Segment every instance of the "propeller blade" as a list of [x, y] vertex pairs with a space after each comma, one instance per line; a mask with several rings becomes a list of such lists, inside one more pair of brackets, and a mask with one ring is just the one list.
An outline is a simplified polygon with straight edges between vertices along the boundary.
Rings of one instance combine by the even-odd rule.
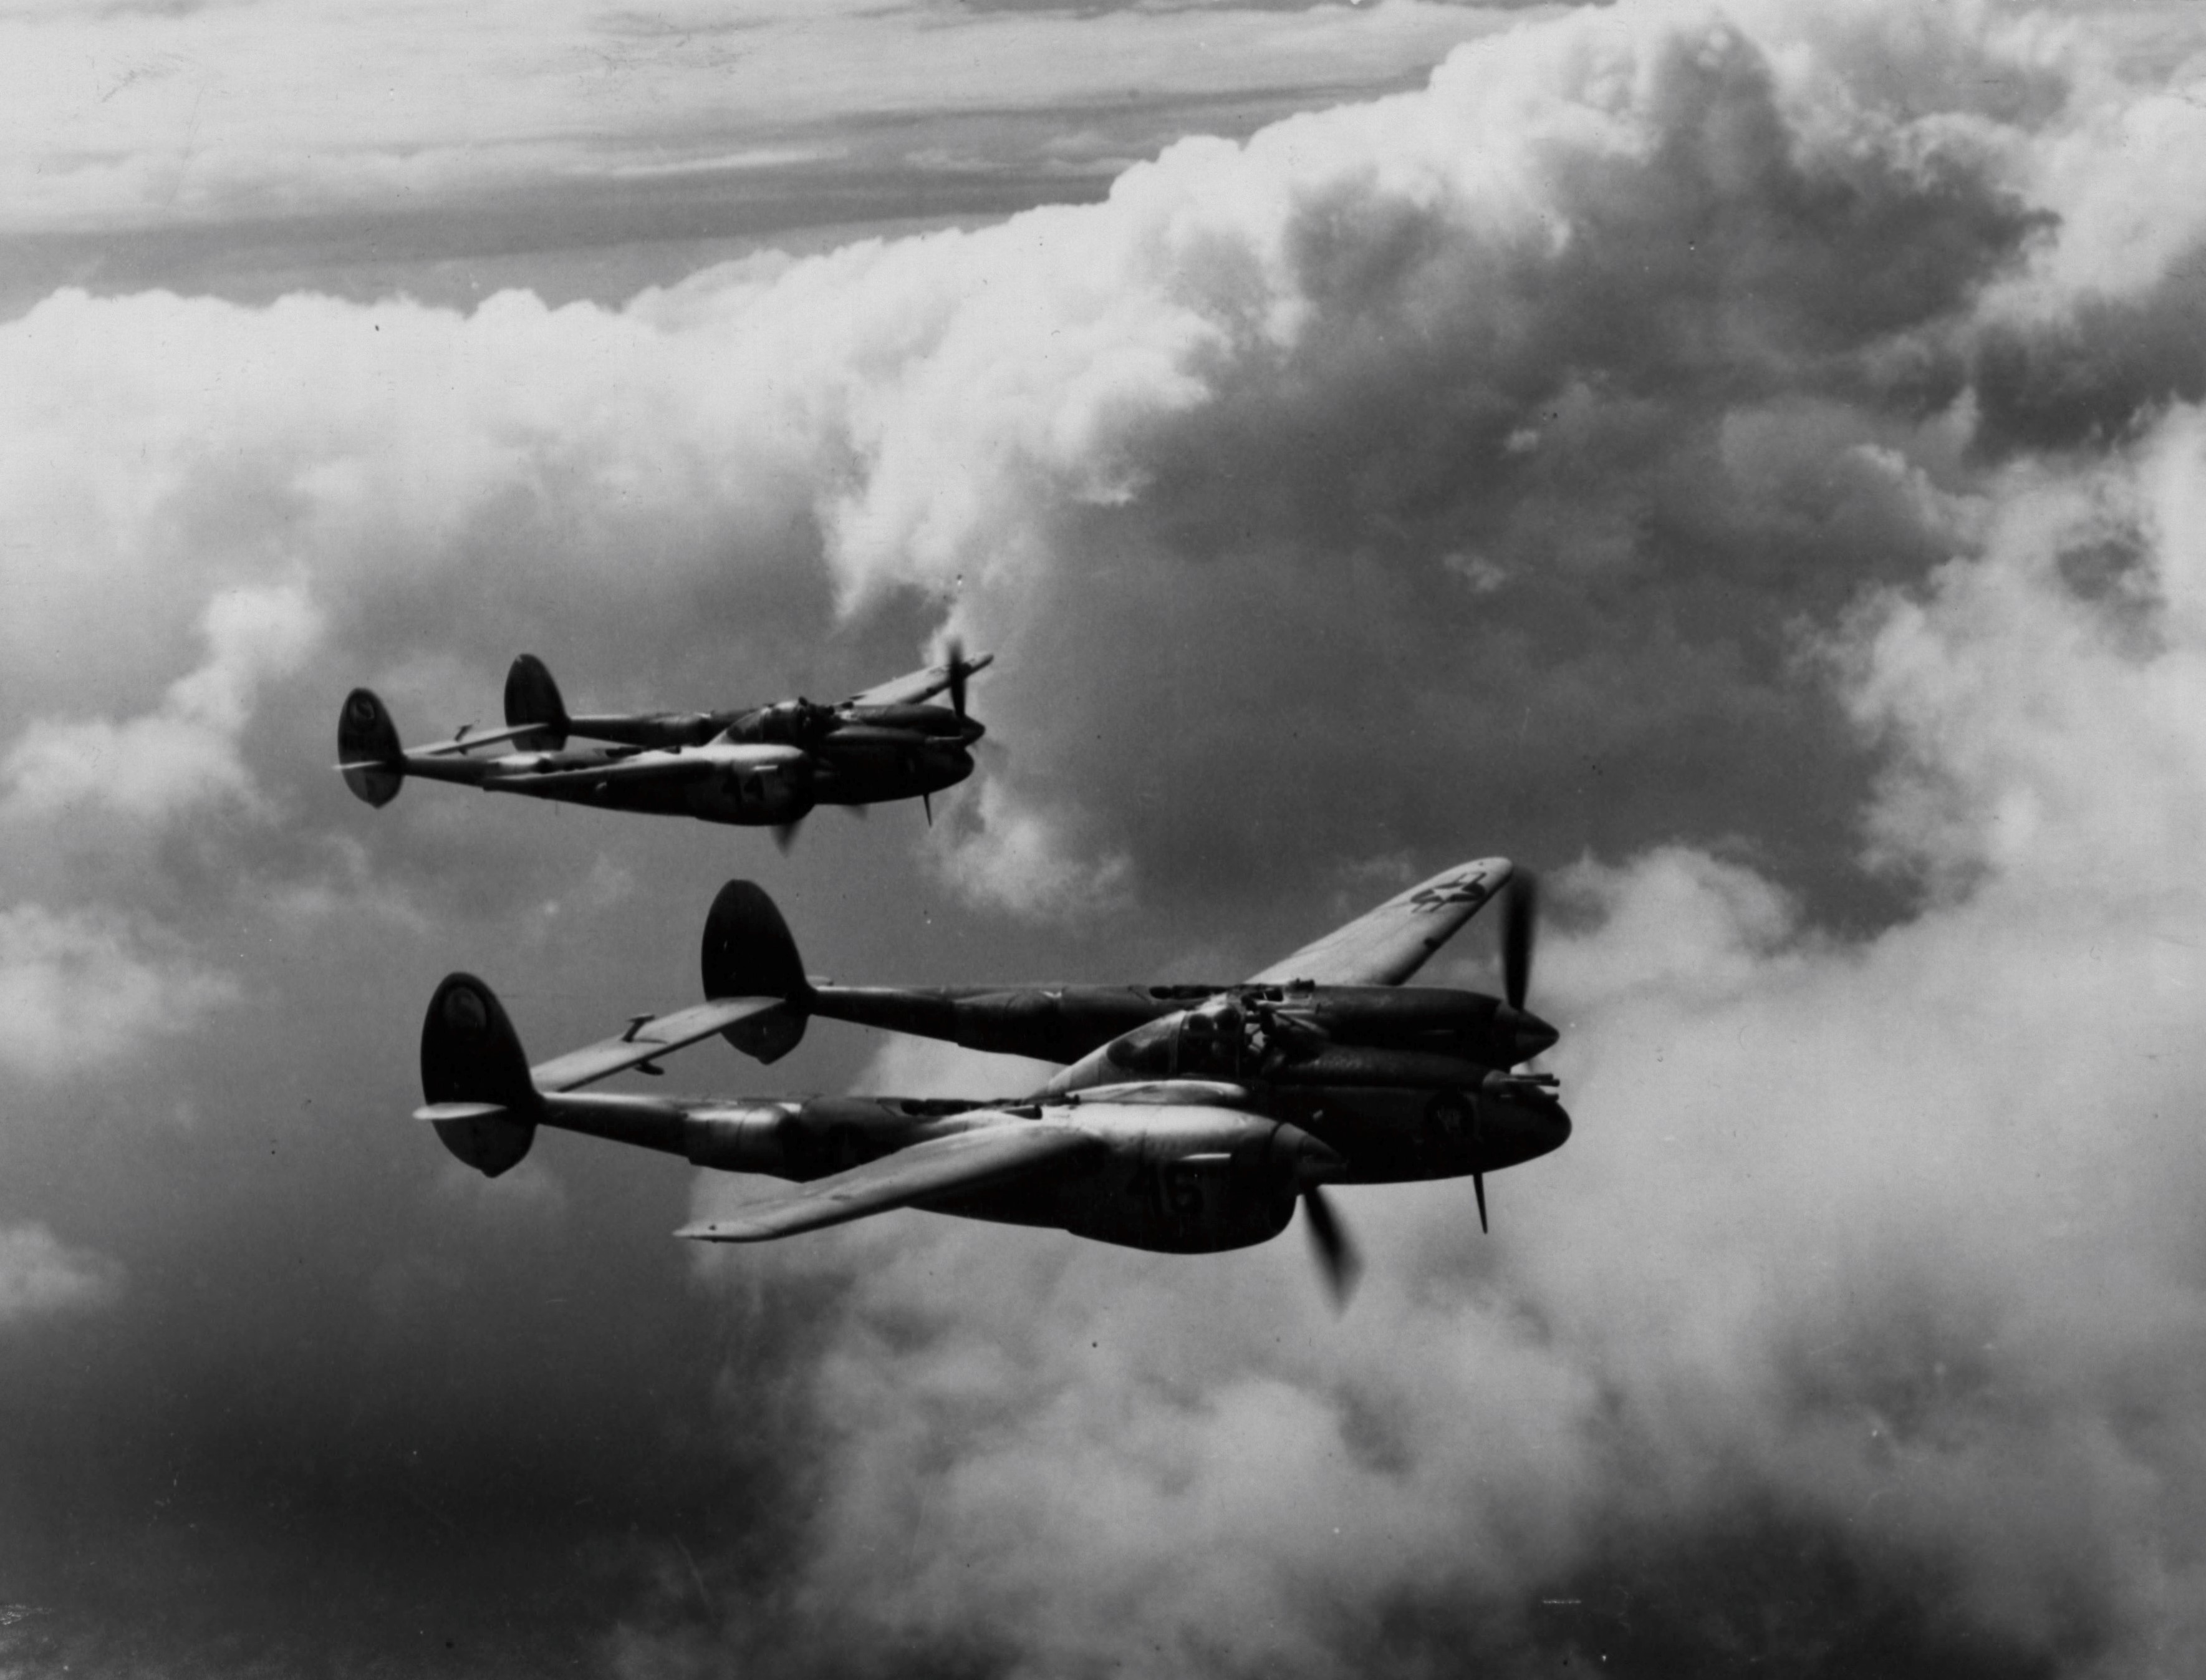
[[871, 808], [869, 804], [860, 803], [844, 805], [844, 809], [856, 817], [862, 820], [869, 816]]
[[1482, 1234], [1488, 1234], [1488, 1213], [1483, 1183], [1483, 1172], [1475, 1172], [1472, 1175], [1481, 1226]]
[[1517, 870], [1509, 888], [1505, 905], [1502, 934], [1502, 964], [1505, 1001], [1512, 1008], [1522, 1009], [1529, 987], [1536, 931], [1538, 888], [1535, 878], [1529, 870]]
[[790, 822], [775, 825], [772, 831], [775, 841], [780, 851], [785, 854], [790, 850], [802, 821], [801, 817]]
[[932, 827], [931, 792], [922, 792], [922, 804], [927, 826]]
[[1302, 1197], [1313, 1249], [1336, 1311], [1344, 1310], [1361, 1276], [1361, 1255], [1320, 1188], [1314, 1186], [1303, 1190]]
[[952, 637], [947, 647], [948, 691], [953, 712], [962, 725], [966, 716], [967, 683], [969, 675], [962, 639]]

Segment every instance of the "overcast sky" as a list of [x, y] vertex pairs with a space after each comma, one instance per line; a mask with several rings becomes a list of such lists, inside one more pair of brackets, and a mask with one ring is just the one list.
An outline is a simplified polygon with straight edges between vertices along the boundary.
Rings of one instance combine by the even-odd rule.
[[[213, 3], [0, 6], [0, 1670], [104, 1675], [1455, 1675], [2182, 1676], [2206, 1668], [2206, 28], [2188, 7], [1653, 3], [1604, 8]], [[1235, 978], [1446, 864], [1499, 852], [1545, 870], [1552, 912], [1534, 988], [1577, 1131], [1565, 1151], [1494, 1180], [1490, 1238], [1458, 1184], [1342, 1192], [1369, 1266], [1351, 1312], [1330, 1315], [1303, 1236], [1198, 1260], [904, 1214], [757, 1249], [699, 1252], [668, 1234], [742, 1187], [570, 1136], [486, 1183], [410, 1121], [420, 1008], [449, 969], [487, 978], [540, 1058], [695, 996], [696, 931], [721, 881], [757, 878], [784, 905], [810, 969], [855, 982]], [[973, 692], [991, 732], [980, 774], [937, 810], [818, 814], [784, 857], [765, 834], [414, 788], [371, 812], [331, 772], [339, 699], [370, 682], [414, 738], [496, 714], [505, 664], [531, 649], [590, 708], [833, 697], [914, 667], [952, 633], [999, 656]], [[827, 1025], [769, 1071], [715, 1043], [674, 1063], [675, 1085], [725, 1092], [1017, 1091], [1030, 1069]], [[1430, 977], [1491, 985], [1491, 930], [1475, 924]]]

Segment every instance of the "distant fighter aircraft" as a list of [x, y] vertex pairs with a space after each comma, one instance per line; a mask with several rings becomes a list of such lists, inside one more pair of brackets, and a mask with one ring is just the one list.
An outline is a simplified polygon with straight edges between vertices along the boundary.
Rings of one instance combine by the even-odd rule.
[[[986, 732], [965, 710], [967, 678], [993, 662], [988, 654], [968, 661], [954, 643], [946, 661], [829, 705], [795, 698], [759, 707], [717, 712], [569, 714], [546, 666], [533, 655], [520, 655], [509, 671], [504, 693], [505, 726], [414, 750], [403, 747], [382, 701], [367, 688], [355, 689], [344, 702], [339, 726], [339, 768], [351, 792], [373, 806], [388, 804], [408, 775], [608, 809], [695, 816], [701, 821], [773, 828], [784, 844], [815, 804], [863, 805], [917, 797], [931, 810], [931, 795], [965, 780], [974, 768], [969, 749]], [[570, 736], [612, 744], [569, 747]], [[949, 707], [923, 703], [947, 690]]]
[[[677, 1233], [707, 1241], [749, 1241], [793, 1235], [905, 1206], [996, 1222], [1058, 1228], [1084, 1237], [1156, 1251], [1207, 1253], [1266, 1241], [1285, 1227], [1300, 1198], [1320, 1261], [1339, 1300], [1351, 1289], [1359, 1262], [1321, 1187], [1470, 1176], [1485, 1229], [1484, 1175], [1559, 1148], [1571, 1130], [1548, 1074], [1512, 1071], [1556, 1042], [1556, 1030], [1524, 1009], [1536, 915], [1529, 876], [1517, 876], [1505, 900], [1504, 1000], [1460, 990], [1400, 986], [1515, 874], [1496, 858], [1443, 871], [1238, 985], [927, 989], [842, 987], [805, 978], [785, 922], [758, 887], [731, 881], [713, 903], [702, 945], [706, 1003], [660, 1017], [636, 1016], [622, 1035], [530, 1067], [503, 1007], [480, 979], [450, 974], [430, 1000], [420, 1045], [426, 1120], [455, 1156], [492, 1177], [518, 1163], [543, 1125], [678, 1154], [697, 1165], [792, 1180], [796, 1185]], [[762, 1061], [786, 1054], [814, 1013], [1070, 1063], [1035, 1091], [1007, 1102], [883, 1097], [707, 1098], [581, 1093], [580, 1088], [628, 1067], [658, 1074], [657, 1058], [717, 1033]]]

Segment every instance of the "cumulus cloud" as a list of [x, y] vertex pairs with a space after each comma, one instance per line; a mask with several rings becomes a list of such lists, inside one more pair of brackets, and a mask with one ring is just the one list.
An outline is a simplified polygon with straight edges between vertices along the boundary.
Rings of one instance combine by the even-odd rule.
[[50, 819], [74, 806], [93, 803], [141, 822], [172, 818], [212, 801], [226, 800], [253, 809], [260, 802], [238, 750], [238, 736], [250, 720], [252, 702], [263, 681], [295, 672], [313, 645], [319, 627], [309, 602], [295, 585], [218, 595], [206, 610], [202, 626], [210, 650], [206, 662], [171, 685], [157, 711], [122, 722], [43, 720], [32, 723], [0, 762], [0, 815], [21, 819]]
[[140, 933], [116, 915], [97, 912], [56, 912], [32, 903], [0, 909], [0, 1059], [14, 1072], [48, 1077], [97, 1070], [105, 1061], [140, 1049], [147, 1040], [182, 1033], [236, 995], [235, 981], [174, 948], [174, 942]]
[[[313, 718], [335, 666], [392, 686], [402, 719], [480, 716], [516, 644], [577, 645], [607, 704], [767, 697], [787, 679], [790, 646], [932, 607], [1002, 655], [986, 702], [1004, 756], [941, 845], [943, 877], [984, 905], [1092, 918], [1141, 894], [1220, 927], [1273, 870], [1309, 891], [1359, 859], [1479, 828], [1532, 853], [1699, 833], [1720, 802], [1822, 914], [1860, 897], [1846, 831], [1874, 764], [1802, 666], [1801, 625], [1978, 542], [1983, 472], [2012, 450], [2059, 436], [2113, 436], [2186, 381], [2185, 217], [2160, 216], [2146, 254], [2108, 159], [2182, 152], [2181, 99], [2141, 95], [2068, 36], [2027, 16], [1845, 8], [1807, 22], [1748, 9], [1652, 5], [1548, 21], [1456, 53], [1421, 92], [1279, 123], [1243, 145], [1193, 140], [1124, 173], [1104, 206], [1034, 212], [993, 228], [720, 267], [617, 310], [504, 295], [471, 312], [296, 296], [257, 309], [199, 299], [55, 296], [0, 332], [6, 493], [47, 580], [10, 620], [4, 698], [43, 722], [15, 744], [14, 801], [46, 810], [91, 792], [81, 767], [113, 756], [100, 797], [150, 808], [250, 774], [221, 738], [253, 693], [287, 717]], [[185, 632], [223, 591], [271, 599], [307, 590], [331, 663], [274, 657], [164, 696], [151, 674], [188, 667]], [[70, 722], [122, 694], [139, 697], [128, 722]]]
[[1056, 1069], [1055, 1065], [1022, 1057], [981, 1053], [941, 1042], [888, 1035], [852, 1088], [856, 1091], [927, 1097], [988, 1097], [1036, 1091]]
[[[1288, 121], [1239, 146], [1189, 140], [1122, 176], [1102, 210], [1034, 218], [880, 262], [860, 294], [893, 284], [898, 302], [859, 312], [911, 335], [869, 393], [849, 433], [861, 469], [829, 509], [830, 560], [856, 595], [915, 579], [952, 597], [973, 639], [1006, 649], [999, 683], [1011, 756], [987, 815], [1005, 829], [1044, 813], [1056, 855], [967, 877], [1015, 900], [1039, 871], [1113, 858], [1154, 891], [1214, 901], [1266, 866], [1394, 850], [1404, 836], [1507, 819], [1534, 839], [1572, 828], [1580, 844], [1689, 821], [1681, 792], [1737, 792], [1811, 760], [1792, 810], [1756, 811], [1763, 842], [1827, 870], [1859, 758], [1793, 679], [1798, 615], [1835, 609], [1867, 580], [1914, 577], [1967, 534], [1970, 484], [1948, 409], [1966, 377], [1970, 311], [1983, 288], [2018, 269], [2048, 221], [2020, 192], [2030, 128], [2059, 104], [2059, 82], [2028, 37], [1911, 16], [1926, 49], [1904, 75], [1850, 75], [1842, 51], [1698, 7], [1569, 18], [1456, 54], [1421, 93]], [[1476, 784], [1430, 773], [1434, 754], [1460, 742], [1480, 756]], [[1203, 774], [1230, 754], [1245, 775]]]
[[[1503, 1672], [1563, 1658], [1742, 1648], [1780, 1665], [1810, 1650], [1898, 1672], [2006, 1666], [2084, 1674], [2196, 1661], [2206, 1343], [2197, 1049], [2205, 436], [2184, 364], [2132, 357], [2101, 380], [2087, 341], [2105, 309], [2167, 313], [2155, 260], [2117, 282], [2084, 248], [2107, 236], [2072, 200], [2048, 217], [2046, 153], [2088, 143], [2108, 86], [2067, 74], [2039, 33], [1942, 39], [1903, 72], [1885, 23], [1863, 9], [1768, 52], [1696, 12], [1579, 24], [1464, 57], [1407, 106], [1437, 123], [1451, 89], [1517, 95], [1503, 128], [1548, 138], [1502, 205], [1562, 231], [1523, 252], [1510, 325], [1544, 350], [1487, 423], [1490, 478], [1519, 456], [1589, 438], [1552, 487], [1521, 475], [1442, 496], [1436, 524], [1480, 531], [1503, 517], [1488, 613], [1530, 561], [1595, 601], [1635, 571], [1724, 623], [1728, 647], [1661, 625], [1669, 670], [1763, 637], [1771, 691], [1821, 694], [1866, 759], [1837, 846], [1927, 894], [1870, 932], [1839, 934], [1811, 912], [1797, 866], [1773, 871], [1768, 802], [1798, 797], [1804, 766], [1766, 764], [1735, 811], [1739, 846], [1660, 846], [1558, 879], [1564, 932], [1548, 942], [1541, 1005], [1570, 1024], [1559, 1056], [1580, 1129], [1571, 1149], [1494, 1187], [1503, 1236], [1482, 1243], [1462, 1196], [1442, 1187], [1342, 1197], [1376, 1253], [1350, 1319], [1326, 1328], [1296, 1259], [1259, 1253], [1194, 1263], [909, 1217], [772, 1254], [711, 1264], [770, 1289], [818, 1272], [849, 1289], [835, 1344], [809, 1390], [832, 1440], [796, 1605], [859, 1605], [879, 1645], [1017, 1671], [1230, 1672], [1258, 1664], [1315, 1674], [1366, 1666], [1383, 1641], [1406, 1666], [1477, 1651]], [[1028, 637], [1054, 613], [1078, 625], [1038, 662], [1060, 687], [1097, 621], [1068, 601], [1165, 601], [1206, 622], [1211, 577], [1276, 661], [1338, 705], [1350, 685], [1292, 632], [1312, 597], [1334, 643], [1358, 640], [1293, 535], [1249, 536], [1284, 502], [1322, 532], [1330, 509], [1297, 505], [1284, 471], [1243, 449], [1151, 570], [1095, 534], [1170, 502], [1172, 467], [1143, 465], [1143, 427], [1201, 451], [1238, 363], [1196, 311], [1116, 407], [1079, 407], [1064, 458], [1033, 418], [970, 486], [927, 513], [1001, 519], [1001, 559], [1046, 611], [966, 581], [969, 623], [1005, 613]], [[896, 523], [903, 473], [862, 480], [838, 529], [846, 561], [960, 547], [927, 519]], [[1145, 774], [1191, 736], [1198, 761], [1280, 761], [1227, 735], [1165, 678], [1136, 730]], [[1706, 225], [1726, 282], [1624, 287], [1663, 230]], [[1298, 362], [1300, 290], [1251, 279], [1247, 355]], [[2022, 333], [2058, 425], [2031, 433], [1998, 408]], [[1663, 531], [1662, 479], [1717, 499], [1689, 529], [1718, 552], [1695, 556]], [[1291, 451], [1291, 386], [1275, 376], [1249, 403], [1252, 438]], [[1417, 505], [1394, 452], [1333, 436], [1360, 470], [1387, 474], [1373, 508]], [[1959, 92], [1976, 50], [2016, 72], [1998, 110]], [[1491, 329], [1436, 387], [1475, 390], [1512, 340]], [[1370, 561], [1344, 567], [1385, 612], [1428, 600]], [[1444, 256], [1486, 249], [1494, 210], [1424, 237]], [[1093, 762], [1046, 794], [1040, 771], [1017, 794], [1086, 810]], [[1611, 272], [1632, 332], [1604, 343], [1595, 307]], [[1883, 238], [1909, 263], [1839, 297]], [[1122, 696], [1093, 689], [1067, 709], [1083, 732]], [[1422, 251], [1414, 215], [1398, 248], [1362, 227], [1343, 248]], [[1413, 407], [1422, 388], [1402, 362], [1372, 380]], [[1937, 119], [1903, 117], [1880, 100], [1935, 93]], [[1291, 131], [1202, 165], [1250, 168]], [[1646, 429], [1615, 452], [1643, 380]], [[1759, 624], [1721, 592], [1768, 590]]]
[[[1511, 1673], [1570, 1657], [1646, 1660], [1671, 1640], [1780, 1661], [1835, 1644], [1878, 1669], [2122, 1674], [2200, 1658], [2206, 1396], [2206, 1275], [2196, 1119], [2206, 1075], [2195, 1025], [2206, 984], [2206, 904], [2194, 882], [2206, 781], [2206, 624], [2186, 606], [2206, 578], [2206, 416], [2180, 410], [2120, 458], [2008, 483], [1983, 554], [1864, 607], [1843, 636], [1844, 697], [1896, 745], [1875, 814], [1881, 842], [1965, 865], [1948, 895], [1870, 938], [1834, 939], [1754, 868], [1680, 846], [1564, 871], [1554, 886], [1579, 930], [1549, 941], [1538, 989], [1569, 1031], [1558, 1055], [1579, 1131], [1565, 1153], [1494, 1181], [1499, 1236], [1480, 1238], [1459, 1186], [1339, 1193], [1374, 1257], [1348, 1318], [1327, 1324], [1298, 1254], [1150, 1258], [910, 1215], [803, 1248], [714, 1259], [722, 1276], [844, 1275], [850, 1300], [810, 1390], [833, 1439], [797, 1599], [858, 1616], [885, 1649], [962, 1653], [1011, 1672], [1358, 1672], [1382, 1642], [1410, 1671], [1469, 1648]], [[2056, 563], [2065, 544], [2094, 540], [2108, 500], [2128, 509], [2152, 606], [2078, 594]], [[1792, 1602], [1802, 1627], [1768, 1619], [1770, 1598]]]
[[[1283, 123], [1244, 146], [1191, 140], [1124, 175], [1104, 206], [1030, 212], [997, 227], [717, 269], [618, 311], [504, 295], [472, 313], [296, 297], [257, 310], [196, 299], [52, 297], [0, 332], [29, 547], [71, 571], [13, 631], [19, 688], [108, 693], [144, 680], [215, 589], [304, 577], [339, 656], [444, 717], [472, 715], [516, 643], [555, 629], [607, 655], [650, 639], [654, 691], [731, 663], [699, 627], [726, 625], [737, 669], [775, 661], [791, 641], [931, 600], [1002, 657], [987, 703], [1007, 756], [948, 841], [946, 875], [987, 903], [1094, 912], [1136, 891], [1230, 906], [1263, 861], [1325, 870], [1503, 810], [1521, 832], [1602, 843], [1688, 816], [1679, 790], [1729, 786], [1813, 756], [1815, 791], [1768, 816], [1767, 843], [1821, 860], [1859, 761], [1792, 679], [1793, 619], [1847, 598], [1864, 552], [1887, 577], [1915, 576], [1953, 535], [1923, 511], [1964, 493], [1940, 401], [1958, 382], [1957, 324], [1978, 290], [2016, 265], [2042, 219], [2018, 190], [2030, 103], [1989, 99], [1970, 53], [2032, 87], [2049, 74], [1999, 36], [1923, 25], [1944, 47], [1908, 87], [1824, 100], [1817, 74], [1719, 14], [1658, 9], [1562, 21], [1456, 56], [1423, 93]], [[1430, 774], [1434, 753], [1476, 743], [1478, 777]]]
[[[1456, 55], [1418, 91], [1166, 151], [1090, 206], [709, 270], [618, 307], [506, 293], [474, 308], [58, 292], [0, 327], [0, 501], [9, 508], [0, 708], [16, 720], [0, 944], [0, 1056], [37, 1075], [170, 1034], [197, 1151], [145, 1163], [50, 1103], [9, 1142], [98, 1168], [43, 1179], [97, 1214], [156, 1171], [163, 1204], [221, 1211], [128, 1223], [131, 1278], [177, 1312], [114, 1394], [158, 1393], [200, 1341], [225, 1352], [194, 1414], [209, 1487], [269, 1489], [265, 1509], [385, 1512], [378, 1582], [444, 1571], [458, 1509], [534, 1590], [472, 1614], [544, 1607], [548, 1553], [644, 1558], [617, 1661], [803, 1671], [924, 1660], [1013, 1672], [1496, 1668], [1750, 1651], [1776, 1670], [2119, 1672], [2197, 1655], [2201, 1342], [2196, 1220], [2200, 454], [2196, 196], [2136, 187], [2188, 178], [2191, 72], [2017, 8], [1634, 6], [1547, 19]], [[1492, 1241], [1452, 1185], [1342, 1193], [1371, 1262], [1354, 1312], [1333, 1321], [1297, 1247], [1183, 1260], [906, 1215], [743, 1254], [667, 1254], [675, 1168], [552, 1138], [510, 1218], [472, 1205], [404, 1112], [415, 1000], [455, 963], [490, 975], [547, 1050], [667, 996], [705, 894], [749, 838], [420, 790], [371, 816], [328, 769], [337, 697], [372, 681], [414, 737], [485, 714], [523, 646], [593, 705], [728, 703], [874, 679], [951, 628], [1000, 658], [975, 692], [991, 756], [933, 832], [815, 823], [772, 878], [805, 943], [862, 978], [1119, 978], [1252, 969], [1427, 867], [1500, 850], [1559, 869], [1538, 988], [1580, 1131], [1561, 1156], [1496, 1180]], [[862, 1075], [874, 1089], [1025, 1089], [1032, 1073], [895, 1048]], [[856, 1060], [824, 1025], [762, 1086], [847, 1085]], [[245, 789], [286, 820], [218, 826], [204, 796]], [[206, 1313], [202, 1276], [268, 1313]], [[606, 1564], [562, 1611], [599, 1616]], [[237, 1415], [289, 1432], [239, 1447]]]
[[[635, 198], [653, 181], [719, 186], [705, 201], [741, 204], [744, 176], [763, 176], [786, 198], [813, 164], [830, 204], [873, 170], [909, 181], [1015, 170], [1045, 178], [1094, 173], [1150, 132], [1143, 111], [1245, 99], [1266, 105], [1319, 87], [1384, 86], [1504, 19], [1476, 8], [1397, 3], [1362, 15], [1344, 7], [1234, 9], [1228, 31], [1201, 13], [1097, 9], [1037, 16], [987, 8], [763, 3], [614, 14], [582, 3], [534, 8], [494, 4], [462, 16], [398, 0], [307, 5], [273, 21], [257, 7], [116, 7], [92, 0], [0, 16], [0, 107], [9, 227], [19, 233], [86, 234], [257, 222], [367, 212], [516, 222], [510, 194], [525, 198], [535, 220], [635, 225]], [[629, 194], [626, 218], [607, 214], [608, 188]], [[1046, 141], [1017, 125], [1052, 119]]]
[[[1500, 827], [1518, 850], [1691, 830], [1709, 800], [1811, 763], [1796, 796], [1755, 812], [1760, 842], [1823, 897], [1848, 890], [1842, 834], [1867, 758], [1796, 673], [1800, 615], [1836, 611], [1863, 582], [1917, 577], [1970, 530], [1969, 426], [1957, 416], [1975, 300], [2020, 268], [2047, 224], [2023, 160], [2063, 84], [2027, 30], [1915, 19], [1926, 45], [1887, 86], [1821, 41], [1690, 6], [1562, 19], [1457, 54], [1420, 93], [1281, 123], [1244, 145], [1190, 140], [1124, 174], [1102, 206], [1035, 211], [992, 228], [719, 267], [615, 310], [504, 295], [471, 312], [295, 296], [259, 310], [198, 299], [54, 296], [0, 332], [20, 500], [33, 549], [73, 569], [14, 629], [18, 687], [72, 695], [143, 683], [215, 589], [304, 577], [337, 661], [393, 688], [402, 719], [478, 715], [516, 643], [578, 641], [634, 702], [713, 696], [804, 642], [929, 606], [1001, 655], [986, 714], [1006, 752], [944, 840], [944, 876], [987, 906], [1091, 917], [1142, 893], [1200, 918], [1250, 907], [1249, 884], [1285, 868], [1297, 888], [1435, 832]], [[303, 717], [324, 687], [319, 667], [263, 693]], [[1432, 768], [1459, 748], [1476, 754], [1476, 775]], [[145, 603], [115, 622], [122, 585]]]
[[962, 804], [951, 824], [945, 828], [937, 854], [946, 878], [973, 901], [1001, 905], [1018, 913], [1044, 918], [1091, 918], [1125, 902], [1130, 862], [1123, 853], [1088, 859], [1071, 854], [1051, 813], [1023, 807], [1006, 796], [1001, 784], [992, 780], [981, 785], [976, 798]]
[[42, 1318], [95, 1309], [112, 1300], [122, 1288], [122, 1273], [117, 1264], [104, 1256], [62, 1243], [46, 1227], [36, 1223], [0, 1228], [0, 1329], [10, 1329]]

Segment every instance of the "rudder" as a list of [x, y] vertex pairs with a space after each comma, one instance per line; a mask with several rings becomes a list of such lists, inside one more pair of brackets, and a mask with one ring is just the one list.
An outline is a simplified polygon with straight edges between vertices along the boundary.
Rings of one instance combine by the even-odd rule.
[[453, 1155], [492, 1178], [517, 1164], [531, 1148], [541, 1104], [516, 1033], [499, 1001], [486, 984], [470, 974], [457, 972], [447, 976], [433, 994], [425, 1017], [420, 1047], [420, 1067], [424, 1096], [430, 1105], [466, 1105], [475, 1112], [444, 1118], [431, 1116], [440, 1139]]
[[771, 1063], [794, 1049], [802, 1037], [808, 1016], [807, 1001], [810, 992], [794, 940], [778, 907], [762, 888], [749, 881], [730, 880], [720, 890], [708, 912], [701, 954], [701, 974], [706, 997], [778, 996], [787, 1000], [783, 1007], [766, 1012], [723, 1030], [723, 1035], [734, 1047], [763, 1062]]
[[359, 798], [379, 809], [396, 797], [404, 779], [402, 745], [388, 713], [378, 696], [365, 687], [354, 690], [347, 698], [341, 711], [338, 745], [340, 768], [348, 787]]
[[569, 730], [569, 717], [558, 689], [545, 661], [530, 653], [517, 655], [509, 670], [504, 690], [504, 718], [508, 724], [540, 724], [546, 727], [516, 738], [516, 745], [528, 750], [556, 750], [563, 746]]

